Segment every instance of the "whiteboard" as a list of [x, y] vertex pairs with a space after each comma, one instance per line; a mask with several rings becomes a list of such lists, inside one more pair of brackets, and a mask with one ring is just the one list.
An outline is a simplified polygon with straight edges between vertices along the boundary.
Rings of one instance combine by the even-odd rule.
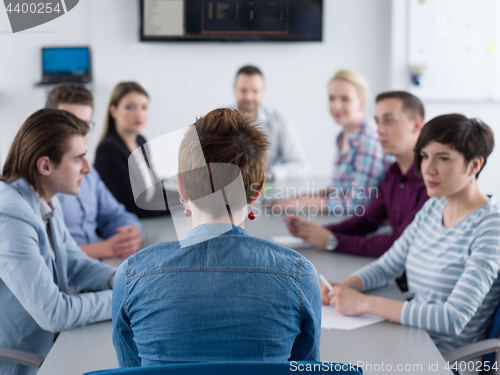
[[420, 85], [410, 84], [409, 91], [426, 101], [464, 101], [477, 102], [500, 101], [500, 0], [408, 0], [408, 49], [409, 75], [411, 66], [417, 64], [425, 64], [425, 71], [422, 75]]

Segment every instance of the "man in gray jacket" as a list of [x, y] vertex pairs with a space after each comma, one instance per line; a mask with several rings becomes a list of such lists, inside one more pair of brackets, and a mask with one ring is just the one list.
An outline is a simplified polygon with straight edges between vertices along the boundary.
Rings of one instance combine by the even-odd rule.
[[[91, 171], [91, 167], [85, 156], [89, 125], [68, 112], [51, 109], [43, 109], [30, 116], [18, 132], [4, 165], [0, 183], [0, 235], [2, 242], [0, 249], [0, 347], [28, 352], [45, 357], [51, 348], [56, 332], [111, 318], [112, 286], [116, 269], [88, 257], [78, 246], [66, 228], [57, 193], [78, 195], [84, 175]], [[36, 368], [0, 359], [0, 375], [31, 375], [37, 372]], [[69, 284], [77, 291], [86, 291], [77, 295], [69, 295]]]
[[306, 178], [309, 168], [306, 155], [299, 138], [290, 120], [278, 112], [267, 108], [260, 104], [262, 98], [264, 94], [265, 88], [262, 72], [257, 68], [253, 66], [244, 66], [237, 73], [234, 86], [234, 90], [237, 101], [237, 109], [248, 114], [255, 119], [255, 124], [260, 125], [262, 130], [267, 134], [271, 143], [271, 147], [268, 151], [267, 170], [266, 177], [268, 181], [279, 181]]

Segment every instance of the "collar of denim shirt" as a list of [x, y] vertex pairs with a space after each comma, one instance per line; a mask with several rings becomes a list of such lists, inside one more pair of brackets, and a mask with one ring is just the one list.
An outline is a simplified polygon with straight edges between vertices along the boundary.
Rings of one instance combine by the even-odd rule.
[[193, 244], [201, 242], [200, 239], [207, 240], [217, 237], [221, 235], [244, 235], [248, 236], [248, 233], [244, 229], [239, 226], [227, 223], [206, 223], [208, 224], [203, 224], [191, 229], [184, 240], [187, 244], [192, 242]]

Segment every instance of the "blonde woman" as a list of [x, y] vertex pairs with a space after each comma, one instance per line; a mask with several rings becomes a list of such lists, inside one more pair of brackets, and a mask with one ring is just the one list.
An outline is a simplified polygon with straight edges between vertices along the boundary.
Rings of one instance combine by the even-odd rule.
[[[342, 130], [337, 137], [336, 142], [337, 150], [333, 169], [332, 184], [327, 195], [306, 198], [300, 200], [299, 205], [315, 206], [336, 216], [359, 214], [364, 213], [364, 207], [369, 203], [373, 189], [377, 187], [384, 174], [384, 155], [375, 128], [367, 119], [364, 112], [369, 96], [369, 88], [366, 79], [359, 73], [347, 70], [339, 70], [330, 81], [328, 86], [329, 104], [329, 110], [335, 122], [341, 126]], [[274, 203], [285, 209], [295, 207], [296, 199]]]

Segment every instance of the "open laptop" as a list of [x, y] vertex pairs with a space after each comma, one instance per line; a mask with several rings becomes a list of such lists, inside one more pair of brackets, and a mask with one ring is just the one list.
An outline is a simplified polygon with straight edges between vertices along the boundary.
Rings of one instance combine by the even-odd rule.
[[54, 84], [66, 82], [72, 82], [85, 84], [92, 81], [90, 50], [88, 47], [44, 47], [42, 50], [42, 84]]

